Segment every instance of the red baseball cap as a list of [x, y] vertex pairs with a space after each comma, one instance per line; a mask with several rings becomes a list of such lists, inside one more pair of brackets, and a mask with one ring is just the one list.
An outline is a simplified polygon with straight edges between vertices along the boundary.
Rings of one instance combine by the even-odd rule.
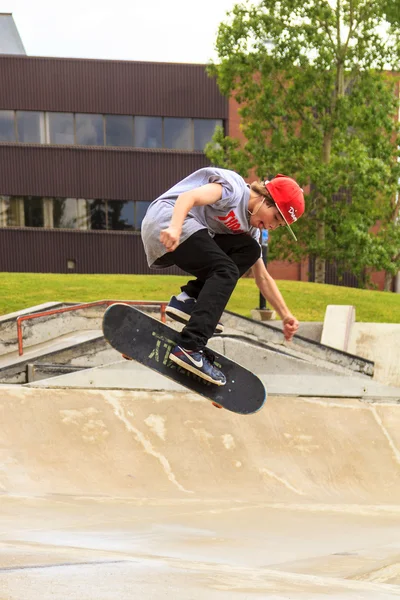
[[305, 208], [305, 204], [303, 191], [294, 179], [278, 173], [271, 181], [265, 180], [264, 185], [269, 192], [294, 239], [298, 241], [290, 225], [303, 215]]

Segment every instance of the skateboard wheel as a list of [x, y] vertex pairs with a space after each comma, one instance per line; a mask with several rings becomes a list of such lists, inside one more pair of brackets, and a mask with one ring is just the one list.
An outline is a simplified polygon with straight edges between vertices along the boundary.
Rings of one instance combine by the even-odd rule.
[[122, 357], [126, 360], [134, 360], [128, 356], [124, 354], [122, 354]]
[[220, 409], [224, 408], [219, 404], [215, 402], [212, 402], [212, 405], [217, 408]]

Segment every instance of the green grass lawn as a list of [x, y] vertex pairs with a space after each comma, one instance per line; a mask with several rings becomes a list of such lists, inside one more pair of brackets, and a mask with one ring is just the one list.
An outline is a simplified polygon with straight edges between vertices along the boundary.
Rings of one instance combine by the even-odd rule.
[[[42, 303], [53, 301], [78, 302], [89, 302], [103, 299], [122, 300], [169, 300], [170, 296], [179, 292], [180, 285], [187, 281], [185, 277], [165, 275], [92, 275], [63, 274], [7, 273], [0, 273], [1, 296], [0, 301], [0, 314], [5, 314]], [[277, 281], [279, 287], [290, 309], [300, 321], [323, 321], [327, 304], [343, 304], [354, 305], [356, 309], [356, 320], [360, 322], [373, 322], [400, 323], [400, 294], [389, 293], [310, 283], [289, 281]], [[250, 316], [250, 311], [259, 306], [259, 291], [252, 279], [240, 280], [227, 308], [245, 316]]]

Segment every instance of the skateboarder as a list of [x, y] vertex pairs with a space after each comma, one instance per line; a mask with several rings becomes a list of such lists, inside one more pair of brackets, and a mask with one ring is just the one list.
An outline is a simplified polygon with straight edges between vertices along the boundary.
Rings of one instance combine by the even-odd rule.
[[169, 358], [184, 368], [217, 385], [226, 385], [225, 375], [213, 363], [213, 356], [205, 346], [215, 331], [222, 331], [223, 327], [219, 320], [240, 277], [252, 267], [255, 281], [262, 294], [278, 313], [283, 321], [283, 333], [286, 340], [290, 341], [300, 325], [287, 306], [275, 282], [267, 271], [261, 254], [260, 237], [262, 229], [273, 230], [280, 226], [287, 226], [296, 241], [290, 225], [302, 215], [305, 209], [303, 192], [297, 183], [290, 177], [278, 175], [270, 181], [259, 181], [248, 185], [241, 176], [230, 170], [207, 167], [196, 171], [175, 185], [151, 203], [143, 220], [141, 232], [148, 263], [151, 268], [166, 268], [174, 265], [196, 277], [181, 288], [181, 293], [171, 298], [166, 310], [169, 316], [186, 324], [180, 335], [179, 343], [173, 348]]

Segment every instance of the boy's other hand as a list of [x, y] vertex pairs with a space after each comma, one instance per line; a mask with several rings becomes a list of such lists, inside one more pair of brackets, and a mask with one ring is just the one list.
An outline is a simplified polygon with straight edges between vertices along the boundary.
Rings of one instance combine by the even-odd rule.
[[299, 327], [299, 323], [297, 319], [292, 315], [287, 315], [283, 320], [283, 333], [286, 340], [290, 342], [295, 334]]
[[179, 244], [181, 230], [174, 227], [169, 227], [161, 231], [160, 236], [160, 241], [165, 247], [168, 252], [171, 252], [175, 250]]

